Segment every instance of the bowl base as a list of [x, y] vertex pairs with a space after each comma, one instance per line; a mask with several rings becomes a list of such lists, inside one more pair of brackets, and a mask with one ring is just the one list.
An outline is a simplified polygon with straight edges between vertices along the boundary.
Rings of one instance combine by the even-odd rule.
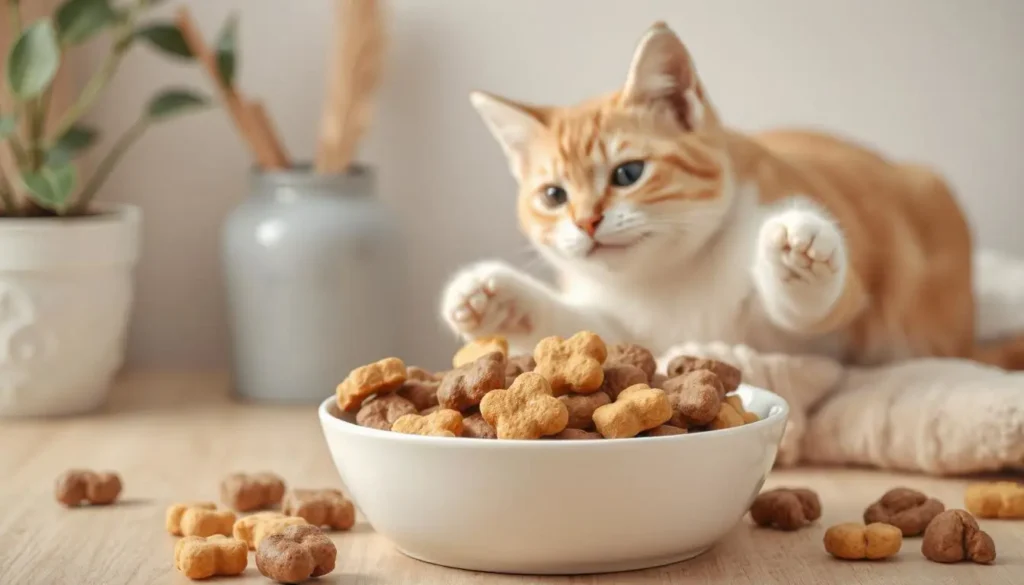
[[419, 561], [441, 566], [458, 569], [481, 572], [521, 575], [581, 575], [611, 573], [641, 570], [669, 565], [695, 558], [709, 550], [711, 545], [697, 549], [669, 555], [608, 562], [578, 563], [566, 565], [545, 564], [536, 566], [517, 567], [500, 563], [476, 563], [472, 561], [452, 560], [448, 561], [432, 558], [428, 555], [421, 555], [396, 547], [402, 554]]

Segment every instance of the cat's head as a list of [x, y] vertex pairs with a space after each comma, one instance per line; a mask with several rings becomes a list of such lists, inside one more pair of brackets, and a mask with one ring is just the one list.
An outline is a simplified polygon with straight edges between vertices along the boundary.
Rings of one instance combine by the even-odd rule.
[[521, 228], [546, 258], [561, 269], [630, 274], [690, 258], [718, 230], [731, 204], [724, 131], [701, 83], [687, 49], [672, 30], [660, 21], [649, 29], [637, 47], [624, 85], [619, 91], [568, 107], [526, 105], [478, 91], [471, 95], [472, 102], [503, 149], [520, 187], [518, 211]]

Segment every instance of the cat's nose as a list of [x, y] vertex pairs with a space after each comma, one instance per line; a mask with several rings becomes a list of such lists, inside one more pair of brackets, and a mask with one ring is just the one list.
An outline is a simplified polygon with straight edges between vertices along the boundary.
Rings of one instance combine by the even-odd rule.
[[576, 224], [579, 228], [593, 238], [597, 228], [603, 219], [603, 214], [596, 214], [576, 220]]

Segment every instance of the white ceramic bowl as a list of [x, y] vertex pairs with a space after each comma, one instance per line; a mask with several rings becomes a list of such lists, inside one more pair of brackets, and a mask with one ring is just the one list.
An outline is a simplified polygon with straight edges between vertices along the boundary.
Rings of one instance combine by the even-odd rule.
[[592, 441], [514, 441], [413, 436], [357, 426], [352, 415], [339, 413], [333, 397], [322, 403], [319, 413], [325, 437], [339, 474], [371, 526], [410, 557], [441, 565], [479, 571], [527, 574], [579, 574], [634, 570], [677, 562], [701, 554], [728, 533], [742, 518], [773, 464], [790, 408], [780, 396], [762, 389], [744, 386], [737, 390], [746, 408], [760, 415], [763, 420], [740, 427], [691, 435]]

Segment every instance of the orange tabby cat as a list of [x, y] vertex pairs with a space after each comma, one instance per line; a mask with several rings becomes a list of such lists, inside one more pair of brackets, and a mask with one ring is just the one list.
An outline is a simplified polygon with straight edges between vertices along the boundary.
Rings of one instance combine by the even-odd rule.
[[889, 161], [859, 145], [823, 134], [789, 131], [747, 137], [722, 125], [683, 42], [662, 22], [647, 31], [636, 51], [623, 89], [572, 107], [534, 107], [478, 92], [471, 99], [504, 150], [520, 187], [518, 210], [522, 230], [559, 273], [560, 292], [500, 262], [481, 262], [462, 271], [449, 283], [443, 299], [442, 314], [454, 330], [466, 338], [503, 333], [519, 351], [528, 349], [539, 337], [590, 328], [615, 340], [640, 342], [660, 352], [682, 341], [743, 342], [759, 350], [824, 353], [851, 363], [872, 364], [915, 356], [968, 356], [1011, 367], [1021, 356], [1015, 344], [982, 350], [975, 348], [971, 237], [963, 215], [943, 179], [923, 167]]

